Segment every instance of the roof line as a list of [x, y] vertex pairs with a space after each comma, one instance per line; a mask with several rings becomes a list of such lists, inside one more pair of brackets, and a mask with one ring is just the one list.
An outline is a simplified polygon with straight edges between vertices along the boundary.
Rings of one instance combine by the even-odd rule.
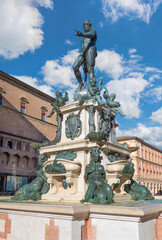
[[117, 139], [118, 141], [123, 140], [129, 140], [134, 139], [151, 148], [152, 148], [157, 151], [161, 153], [162, 153], [162, 150], [161, 150], [154, 146], [146, 142], [142, 139], [136, 136], [120, 136], [122, 137], [117, 137]]
[[0, 70], [0, 78], [1, 76], [2, 80], [5, 80], [20, 86], [26, 89], [29, 89], [27, 90], [35, 93], [38, 95], [39, 95], [47, 100], [48, 98], [49, 102], [54, 102], [55, 100], [56, 99], [52, 97], [47, 94], [46, 94], [35, 88], [29, 85], [14, 77]]

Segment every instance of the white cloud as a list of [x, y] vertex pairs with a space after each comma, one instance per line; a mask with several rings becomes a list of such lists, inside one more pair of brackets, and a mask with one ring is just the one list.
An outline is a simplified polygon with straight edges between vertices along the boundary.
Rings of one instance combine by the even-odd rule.
[[131, 54], [130, 56], [131, 60], [132, 62], [132, 60], [137, 62], [138, 61], [142, 60], [142, 57], [139, 55], [135, 54]]
[[116, 95], [116, 100], [120, 102], [124, 113], [125, 113], [127, 118], [139, 118], [141, 115], [142, 109], [141, 111], [140, 100], [144, 97], [149, 97], [148, 101], [150, 102], [150, 98], [154, 102], [159, 101], [162, 97], [162, 91], [161, 87], [155, 88], [151, 82], [156, 81], [160, 78], [161, 70], [152, 67], [146, 66], [142, 63], [142, 57], [138, 54], [136, 49], [132, 48], [128, 50], [129, 58], [125, 59], [122, 55], [120, 55], [114, 51], [106, 50], [106, 49], [98, 53], [96, 60], [96, 69], [105, 72], [111, 79], [106, 85], [110, 93], [115, 91]]
[[22, 1], [16, 0], [0, 0], [1, 12], [0, 17], [1, 27], [0, 50], [0, 55], [7, 59], [11, 59], [16, 58], [21, 55], [28, 51], [33, 51], [41, 46], [43, 42], [43, 32], [41, 28], [43, 23], [43, 18], [35, 5], [40, 5], [47, 8], [52, 8], [52, 0], [20, 0]]
[[72, 66], [76, 57], [78, 54], [78, 50], [76, 49], [69, 52], [68, 53], [68, 54], [64, 56], [60, 59], [52, 60], [48, 60], [42, 68], [42, 72], [44, 76], [44, 81], [48, 84], [52, 86], [56, 87], [60, 89], [66, 88], [70, 88], [74, 89], [77, 87], [76, 82], [77, 84], [77, 80], [75, 78], [73, 71]]
[[149, 77], [149, 82], [154, 82], [155, 80], [160, 79], [160, 75], [158, 74], [154, 74]]
[[162, 137], [161, 139], [162, 133], [162, 127], [160, 126], [147, 126], [141, 123], [138, 123], [137, 127], [133, 129], [129, 130], [121, 130], [117, 128], [117, 136], [136, 136], [153, 145], [161, 148], [162, 144]]
[[153, 67], [151, 67], [147, 66], [145, 69], [146, 72], [153, 72], [162, 73], [162, 71], [157, 68]]
[[37, 4], [43, 7], [47, 8], [51, 8], [52, 10], [53, 6], [53, 1], [51, 0], [27, 0], [34, 4]]
[[73, 44], [69, 39], [65, 39], [65, 44], [68, 45], [73, 45]]
[[138, 51], [134, 48], [129, 49], [128, 51], [130, 55], [136, 53]]
[[141, 111], [139, 105], [140, 95], [141, 93], [145, 88], [148, 84], [148, 82], [140, 76], [139, 76], [135, 78], [125, 78], [118, 80], [113, 80], [109, 82], [108, 83], [106, 86], [108, 89], [110, 93], [115, 92], [117, 97], [116, 96], [116, 100], [120, 102], [124, 113], [126, 114], [126, 118], [139, 118], [141, 113]]
[[149, 23], [151, 17], [156, 11], [158, 7], [162, 2], [161, 0], [148, 1], [146, 0], [102, 0], [102, 7], [103, 13], [106, 18], [108, 18], [112, 19], [113, 22], [117, 21], [117, 20], [122, 17], [127, 16], [131, 19], [137, 18], [147, 23]]
[[98, 55], [96, 59], [96, 67], [97, 69], [106, 73], [112, 77], [113, 78], [118, 78], [122, 75], [124, 71], [123, 66], [123, 60], [122, 56], [115, 52], [116, 51], [111, 51], [106, 49], [98, 53]]
[[45, 84], [41, 84], [41, 86], [37, 78], [33, 78], [28, 76], [18, 76], [14, 75], [12, 76], [27, 84], [47, 94], [53, 97], [54, 97], [54, 95], [53, 88], [50, 86]]
[[153, 122], [156, 122], [162, 124], [162, 106], [161, 108], [154, 112], [152, 114], [150, 118]]
[[63, 65], [68, 65], [72, 66], [75, 60], [75, 59], [79, 54], [79, 49], [73, 49], [75, 50], [68, 51], [68, 53], [61, 58], [61, 61]]
[[100, 28], [104, 28], [102, 27], [104, 26], [102, 21], [100, 21], [99, 24]]
[[149, 101], [152, 102], [158, 102], [162, 100], [162, 88], [160, 85], [159, 87], [155, 87], [146, 92], [145, 96], [148, 97], [149, 97]]

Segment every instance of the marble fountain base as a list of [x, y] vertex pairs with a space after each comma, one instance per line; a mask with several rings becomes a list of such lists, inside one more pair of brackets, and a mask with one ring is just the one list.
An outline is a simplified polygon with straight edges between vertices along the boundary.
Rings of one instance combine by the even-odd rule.
[[57, 203], [48, 203], [44, 201], [35, 202], [11, 202], [7, 201], [0, 201], [0, 239], [3, 240], [61, 240], [119, 240], [162, 240], [162, 201], [157, 200], [144, 202], [145, 201], [137, 202], [131, 202], [107, 205], [87, 204], [70, 204], [66, 203], [62, 204]]

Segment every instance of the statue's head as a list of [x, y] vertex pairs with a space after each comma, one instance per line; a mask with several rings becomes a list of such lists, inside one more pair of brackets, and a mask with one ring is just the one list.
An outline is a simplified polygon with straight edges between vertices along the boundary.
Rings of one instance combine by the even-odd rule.
[[104, 91], [103, 96], [106, 100], [108, 96], [108, 95], [107, 91]]
[[59, 98], [62, 96], [61, 92], [57, 91], [56, 92], [56, 97]]
[[89, 32], [91, 28], [91, 24], [92, 25], [89, 19], [85, 21], [84, 20], [83, 27], [85, 32]]
[[96, 82], [97, 82], [95, 78], [96, 77], [92, 77], [90, 78], [89, 79], [89, 83], [91, 86], [95, 86]]
[[110, 96], [110, 97], [113, 101], [116, 97], [116, 94], [115, 93], [111, 93]]
[[45, 154], [40, 154], [38, 157], [38, 163], [40, 167], [43, 167], [43, 163], [46, 161], [47, 161], [48, 158], [47, 158]]
[[90, 151], [90, 157], [91, 161], [98, 162], [100, 162], [100, 154], [101, 152], [99, 148], [97, 147], [93, 147]]

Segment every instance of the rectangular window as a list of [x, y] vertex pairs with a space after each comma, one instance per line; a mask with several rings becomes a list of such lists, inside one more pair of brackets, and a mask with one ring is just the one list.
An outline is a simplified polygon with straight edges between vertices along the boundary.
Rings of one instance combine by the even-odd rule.
[[7, 149], [8, 148], [12, 149], [12, 141], [8, 141], [7, 145]]
[[2, 94], [0, 94], [0, 105], [2, 105]]
[[21, 141], [17, 141], [17, 150], [21, 150]]
[[141, 156], [143, 159], [143, 149], [141, 149]]
[[41, 116], [41, 120], [45, 120], [45, 112], [42, 111]]
[[21, 113], [25, 113], [25, 103], [21, 102], [20, 111]]
[[26, 151], [30, 152], [29, 151], [30, 144], [28, 143], [26, 143]]
[[0, 147], [4, 146], [3, 145], [3, 137], [0, 137]]
[[143, 176], [144, 178], [145, 170], [145, 169], [143, 169]]

